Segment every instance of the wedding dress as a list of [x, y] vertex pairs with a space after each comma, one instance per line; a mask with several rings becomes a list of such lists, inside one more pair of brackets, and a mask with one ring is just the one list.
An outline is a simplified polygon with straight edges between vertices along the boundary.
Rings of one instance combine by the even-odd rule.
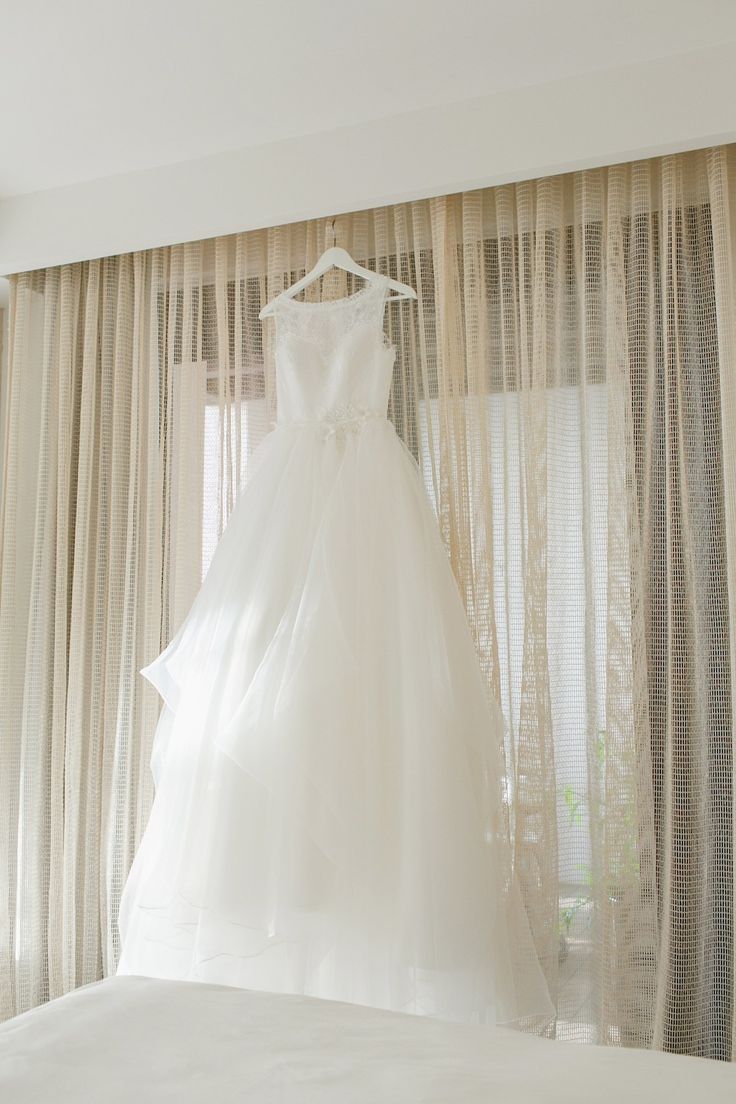
[[311, 304], [280, 296], [275, 303], [278, 422], [254, 455], [251, 471], [190, 612], [169, 645], [143, 672], [164, 698], [151, 761], [157, 790], [151, 817], [125, 887], [120, 914], [123, 953], [118, 972], [304, 994], [463, 1021], [501, 1023], [552, 1013], [503, 834], [501, 786], [502, 715], [488, 700], [461, 599], [416, 462], [385, 416], [395, 354], [383, 332], [387, 278], [380, 277], [349, 297]]

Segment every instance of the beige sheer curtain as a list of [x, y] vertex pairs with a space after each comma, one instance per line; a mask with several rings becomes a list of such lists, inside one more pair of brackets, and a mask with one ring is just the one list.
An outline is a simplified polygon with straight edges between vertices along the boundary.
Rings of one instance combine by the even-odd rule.
[[[483, 670], [507, 717], [508, 823], [537, 946], [558, 1005], [558, 1037], [731, 1057], [734, 1026], [733, 680], [736, 585], [734, 222], [736, 167], [733, 148], [718, 149], [355, 213], [335, 219], [334, 235], [360, 261], [415, 285], [419, 301], [389, 304], [385, 324], [398, 351], [389, 415], [421, 465], [470, 620]], [[301, 275], [332, 240], [331, 219], [18, 275], [12, 285], [2, 517], [0, 820], [0, 1005], [7, 1016], [115, 970], [117, 901], [153, 797], [148, 761], [159, 701], [137, 671], [166, 644], [191, 601], [275, 406], [271, 324], [257, 321], [261, 304]], [[356, 285], [335, 271], [308, 295], [348, 295]]]

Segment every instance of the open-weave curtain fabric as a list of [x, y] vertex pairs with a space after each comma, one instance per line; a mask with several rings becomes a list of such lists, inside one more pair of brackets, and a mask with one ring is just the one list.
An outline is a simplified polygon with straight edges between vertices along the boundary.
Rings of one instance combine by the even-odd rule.
[[[731, 1057], [734, 1031], [733, 673], [736, 624], [736, 328], [734, 298], [736, 167], [733, 148], [718, 149], [467, 193], [20, 275], [12, 283], [3, 475], [0, 624], [1, 1011], [7, 1016], [114, 970], [118, 948], [115, 919], [122, 886], [151, 805], [152, 785], [148, 762], [159, 701], [137, 671], [166, 645], [195, 593], [257, 446], [276, 414], [272, 322], [258, 322], [261, 305], [308, 270], [334, 235], [359, 261], [416, 286], [418, 301], [389, 303], [385, 327], [398, 350], [389, 414], [423, 470], [488, 682], [504, 709], [508, 829], [540, 958], [556, 1000], [558, 1037]], [[307, 290], [308, 297], [350, 294], [359, 285], [335, 270]]]

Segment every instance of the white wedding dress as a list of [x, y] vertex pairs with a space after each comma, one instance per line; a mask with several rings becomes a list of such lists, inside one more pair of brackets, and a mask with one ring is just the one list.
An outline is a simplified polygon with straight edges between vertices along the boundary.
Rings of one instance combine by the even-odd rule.
[[123, 948], [118, 972], [303, 994], [463, 1021], [500, 1023], [552, 1014], [502, 830], [501, 769], [502, 715], [489, 702], [454, 576], [417, 465], [385, 416], [395, 354], [382, 330], [388, 278], [383, 277], [344, 299], [314, 304], [279, 296], [275, 307], [278, 422], [253, 457], [252, 470], [189, 614], [166, 650], [143, 671], [165, 700], [151, 758], [157, 791], [149, 823], [126, 884], [119, 917]]

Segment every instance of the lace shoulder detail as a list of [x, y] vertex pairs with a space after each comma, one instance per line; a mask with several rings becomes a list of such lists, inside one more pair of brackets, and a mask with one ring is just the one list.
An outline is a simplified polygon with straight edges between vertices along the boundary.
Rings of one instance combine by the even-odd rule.
[[375, 324], [383, 336], [384, 346], [388, 342], [383, 329], [383, 318], [389, 277], [384, 275], [372, 280], [359, 290], [351, 295], [331, 300], [313, 301], [296, 299], [283, 295], [278, 296], [274, 303], [274, 316], [276, 323], [276, 346], [287, 333], [293, 333], [315, 345], [323, 352], [327, 353], [355, 326], [366, 322]]

